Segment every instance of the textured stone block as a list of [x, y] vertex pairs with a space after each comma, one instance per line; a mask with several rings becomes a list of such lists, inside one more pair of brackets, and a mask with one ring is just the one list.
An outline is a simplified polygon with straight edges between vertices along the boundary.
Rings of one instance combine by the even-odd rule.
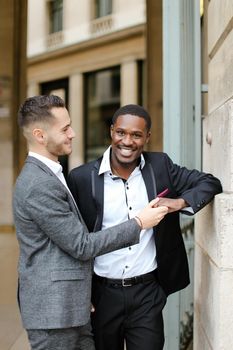
[[196, 242], [201, 249], [206, 252], [215, 265], [219, 268], [226, 269], [233, 269], [233, 224], [232, 220], [233, 214], [233, 194], [225, 194], [223, 193], [216, 196], [214, 202], [203, 209], [200, 213], [196, 215], [195, 226], [195, 238]]
[[193, 350], [213, 350], [208, 342], [208, 340], [206, 337], [205, 332], [203, 328], [203, 325], [201, 324], [197, 314], [195, 314], [194, 321], [194, 326], [193, 333], [194, 331], [193, 342]]
[[217, 271], [215, 266], [206, 252], [200, 247], [197, 244], [195, 247], [195, 265], [194, 288], [194, 305], [195, 313], [199, 323], [199, 327], [204, 329], [204, 336], [208, 344], [216, 343], [219, 335], [218, 332], [218, 322], [215, 321], [219, 318], [219, 305], [218, 301], [219, 282], [216, 275]]
[[227, 36], [222, 44], [214, 56], [211, 60], [209, 64], [209, 75], [208, 104], [210, 113], [220, 107], [228, 100], [233, 97], [233, 68], [232, 70], [233, 62], [232, 48], [233, 46], [233, 30]]
[[216, 0], [212, 0], [209, 2], [208, 11], [208, 15], [210, 19], [214, 19], [218, 18], [218, 20], [214, 21], [214, 25], [213, 26], [213, 21], [209, 20], [208, 35], [208, 49], [209, 55], [218, 41], [223, 39], [224, 37], [224, 32], [228, 30], [228, 27], [231, 20], [233, 16], [233, 4], [232, 0], [226, 0], [222, 1]]
[[195, 279], [194, 305], [195, 311], [195, 327], [198, 333], [194, 333], [194, 349], [203, 349], [203, 347], [196, 347], [203, 341], [205, 345], [204, 349], [223, 350], [231, 349], [231, 345], [233, 344], [233, 334], [232, 330], [233, 318], [233, 296], [232, 292], [233, 288], [233, 269], [218, 268], [209, 255], [200, 247], [196, 244], [195, 258], [196, 262]]
[[204, 165], [203, 170], [212, 173], [221, 179], [224, 191], [233, 192], [233, 130], [233, 99], [230, 100], [211, 114], [204, 118], [203, 125], [203, 163]]

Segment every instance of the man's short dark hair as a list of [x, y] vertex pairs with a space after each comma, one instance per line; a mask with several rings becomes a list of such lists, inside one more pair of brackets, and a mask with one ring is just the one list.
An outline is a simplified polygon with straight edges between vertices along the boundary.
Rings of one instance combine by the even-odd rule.
[[114, 114], [112, 118], [112, 124], [114, 124], [119, 116], [125, 115], [128, 114], [143, 118], [146, 122], [147, 129], [150, 130], [151, 126], [151, 118], [149, 114], [142, 106], [133, 104], [129, 104], [119, 108]]
[[40, 95], [27, 98], [21, 106], [20, 106], [18, 114], [18, 122], [20, 127], [24, 127], [34, 122], [43, 122], [53, 118], [53, 114], [51, 113], [51, 109], [55, 107], [64, 108], [65, 106], [63, 99], [58, 96], [54, 95]]

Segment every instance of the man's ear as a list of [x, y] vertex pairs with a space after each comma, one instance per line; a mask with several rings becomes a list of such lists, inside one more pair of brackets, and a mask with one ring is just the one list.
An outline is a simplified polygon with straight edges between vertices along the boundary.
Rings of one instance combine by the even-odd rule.
[[113, 123], [110, 127], [110, 135], [112, 138], [113, 128]]
[[151, 133], [152, 132], [148, 131], [146, 139], [146, 145], [148, 143], [150, 139]]
[[39, 144], [43, 144], [45, 141], [45, 131], [43, 129], [39, 128], [35, 128], [34, 130], [33, 128], [32, 134], [33, 136]]

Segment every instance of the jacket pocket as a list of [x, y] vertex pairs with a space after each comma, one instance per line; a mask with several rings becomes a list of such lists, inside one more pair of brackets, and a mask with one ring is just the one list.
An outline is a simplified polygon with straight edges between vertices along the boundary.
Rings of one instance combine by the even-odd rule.
[[73, 280], [83, 280], [85, 277], [85, 272], [82, 270], [54, 270], [52, 271], [51, 272], [51, 279], [52, 281]]

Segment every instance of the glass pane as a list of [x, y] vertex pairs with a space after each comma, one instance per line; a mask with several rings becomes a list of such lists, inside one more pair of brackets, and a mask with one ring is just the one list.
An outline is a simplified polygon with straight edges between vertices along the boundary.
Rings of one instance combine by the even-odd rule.
[[97, 18], [109, 15], [112, 13], [112, 0], [95, 0], [95, 18]]
[[62, 30], [63, 28], [63, 0], [52, 0], [50, 4], [50, 33], [54, 33]]
[[86, 122], [85, 127], [85, 141], [86, 145], [85, 150], [85, 160], [89, 161], [98, 157], [106, 150], [110, 143], [110, 130], [111, 120], [114, 113], [120, 106], [120, 67], [115, 67], [113, 68], [96, 72], [89, 73], [85, 75], [86, 98], [85, 109]]
[[145, 61], [143, 60], [139, 60], [138, 63], [138, 101], [139, 105], [145, 106], [147, 105], [146, 100], [146, 82], [145, 65]]

